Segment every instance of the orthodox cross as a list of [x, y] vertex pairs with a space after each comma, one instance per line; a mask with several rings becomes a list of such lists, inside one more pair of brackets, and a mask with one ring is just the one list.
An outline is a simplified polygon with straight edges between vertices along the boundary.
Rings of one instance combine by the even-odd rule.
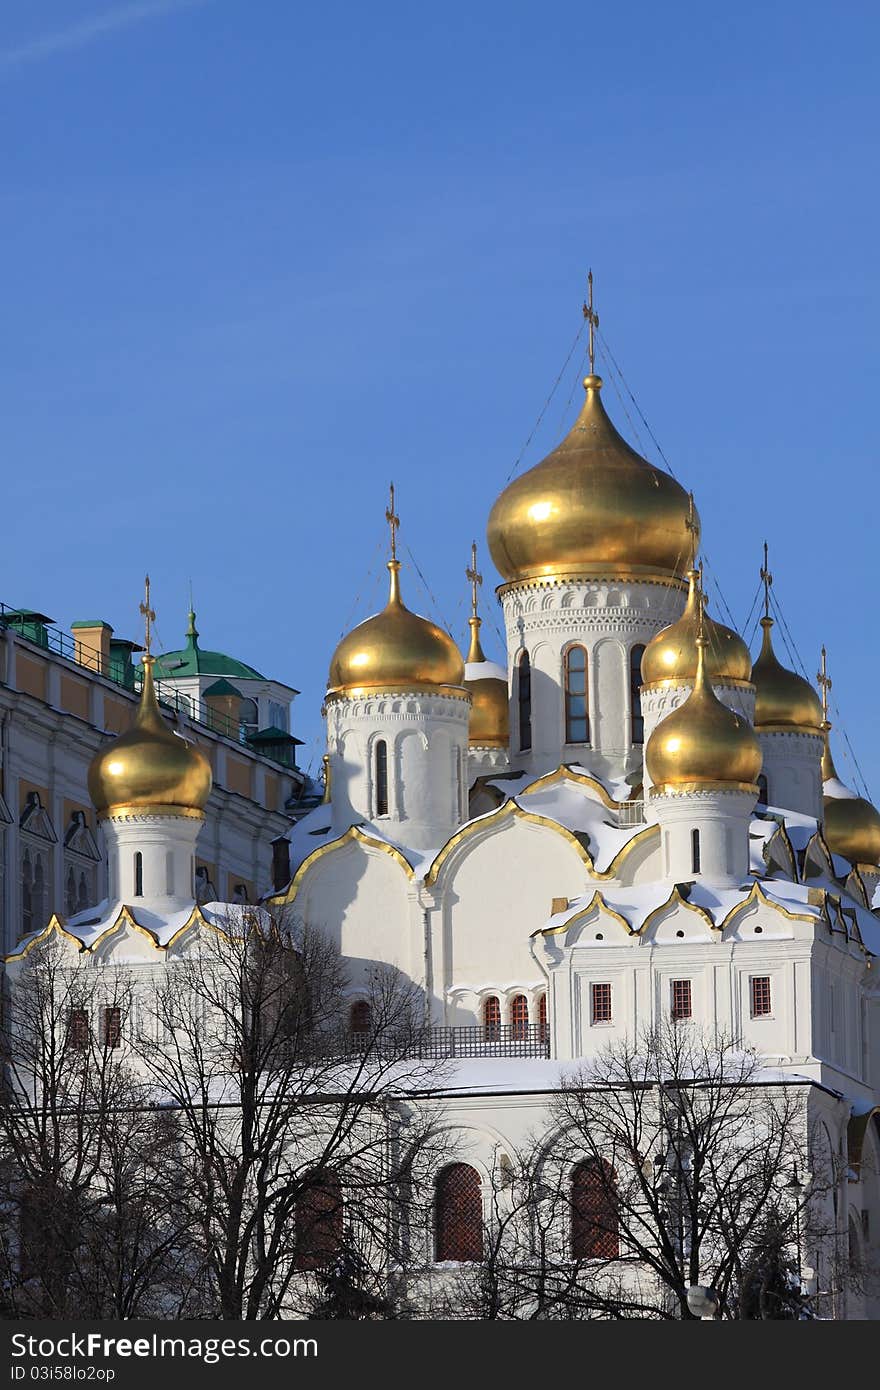
[[593, 306], [593, 277], [591, 268], [588, 273], [588, 301], [583, 304], [583, 315], [589, 326], [589, 347], [590, 373], [595, 374], [595, 353], [594, 330], [598, 329], [599, 323], [599, 317]]
[[817, 676], [817, 680], [821, 688], [822, 692], [823, 721], [828, 724], [828, 693], [832, 686], [832, 681], [827, 674], [827, 660], [826, 649], [823, 644], [821, 651], [821, 669]]
[[389, 506], [386, 510], [385, 516], [390, 528], [391, 536], [391, 559], [396, 562], [396, 532], [400, 525], [400, 520], [395, 511], [395, 490], [393, 482], [390, 485], [390, 502]]
[[470, 581], [472, 590], [472, 615], [475, 619], [478, 615], [478, 603], [477, 596], [478, 586], [482, 586], [483, 578], [477, 569], [477, 551], [476, 542], [472, 542], [471, 566], [466, 571], [466, 577]]
[[691, 568], [696, 569], [696, 563], [698, 526], [695, 509], [693, 492], [689, 492], [688, 496], [689, 500], [689, 504], [688, 513], [685, 524], [687, 529], [691, 535]]
[[156, 619], [155, 611], [150, 607], [150, 579], [148, 574], [145, 578], [145, 599], [138, 607], [145, 620], [145, 651], [147, 656], [151, 656], [151, 642], [152, 638], [151, 625]]
[[768, 554], [768, 545], [765, 540], [763, 547], [764, 553], [764, 564], [760, 571], [760, 577], [764, 585], [764, 596], [765, 618], [770, 618], [770, 591], [773, 581], [773, 574], [769, 571]]

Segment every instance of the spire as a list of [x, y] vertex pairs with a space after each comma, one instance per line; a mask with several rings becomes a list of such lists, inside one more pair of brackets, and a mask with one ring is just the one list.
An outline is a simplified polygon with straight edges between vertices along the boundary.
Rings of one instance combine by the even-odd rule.
[[824, 644], [821, 649], [821, 664], [817, 678], [821, 691], [823, 720], [821, 726], [824, 737], [824, 743], [821, 764], [821, 776], [823, 784], [831, 780], [840, 780], [834, 763], [830, 745], [830, 734], [831, 724], [828, 718], [829, 708], [829, 693], [833, 683], [827, 673], [827, 654]]
[[[697, 662], [694, 682], [693, 693], [707, 689], [711, 690], [706, 679], [705, 662], [705, 654], [707, 643], [705, 632], [705, 597], [702, 587], [702, 565], [696, 571], [697, 621], [697, 628], [695, 642], [697, 650]], [[691, 493], [691, 504], [693, 499]]]
[[594, 333], [599, 325], [599, 314], [594, 310], [593, 293], [593, 274], [591, 268], [588, 273], [588, 301], [583, 304], [583, 315], [589, 326], [589, 346], [590, 376], [595, 376], [595, 346]]
[[149, 575], [145, 575], [145, 597], [139, 606], [139, 611], [144, 618], [145, 633], [144, 640], [144, 655], [142, 659], [143, 673], [141, 695], [134, 721], [134, 727], [157, 726], [163, 730], [166, 726], [159, 709], [153, 674], [154, 658], [151, 651], [152, 637], [152, 626], [157, 616], [151, 605], [150, 596], [151, 585]]
[[688, 494], [688, 513], [685, 525], [690, 536], [691, 546], [691, 558], [690, 568], [693, 572], [697, 568], [696, 560], [699, 538], [699, 525], [696, 518], [696, 512], [693, 493], [691, 490]]
[[772, 624], [772, 620], [770, 617], [770, 591], [773, 581], [773, 576], [769, 569], [768, 549], [768, 545], [765, 539], [763, 544], [764, 560], [763, 566], [760, 571], [760, 577], [764, 587], [764, 619]]
[[474, 540], [471, 551], [471, 565], [466, 570], [466, 576], [471, 585], [471, 599], [472, 611], [469, 623], [471, 630], [470, 646], [467, 658], [468, 663], [480, 663], [485, 662], [486, 658], [481, 646], [480, 638], [481, 620], [478, 614], [478, 587], [482, 585], [483, 579], [477, 568], [477, 546]]
[[144, 663], [148, 661], [152, 662], [151, 648], [152, 634], [152, 625], [155, 621], [156, 615], [150, 604], [150, 579], [148, 573], [145, 577], [145, 598], [139, 606], [139, 611], [145, 620]]
[[395, 510], [395, 488], [392, 480], [390, 484], [390, 500], [385, 512], [385, 518], [389, 525], [391, 557], [387, 565], [390, 575], [389, 605], [401, 606], [399, 577], [400, 563], [397, 558], [396, 549], [396, 538], [400, 523], [400, 519]]

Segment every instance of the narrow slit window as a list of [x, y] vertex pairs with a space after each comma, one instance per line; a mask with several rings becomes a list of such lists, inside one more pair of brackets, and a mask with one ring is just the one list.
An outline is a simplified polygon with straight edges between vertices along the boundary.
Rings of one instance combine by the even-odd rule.
[[528, 651], [523, 651], [519, 659], [517, 670], [518, 713], [519, 721], [519, 746], [521, 751], [530, 750], [532, 745], [531, 712], [531, 673], [530, 660]]
[[134, 889], [134, 895], [138, 897], [143, 896], [143, 854], [139, 851], [134, 854], [134, 878], [135, 882]]
[[379, 739], [375, 746], [376, 816], [386, 816], [389, 810], [388, 795], [388, 768], [387, 745], [385, 739]]
[[564, 661], [565, 707], [566, 743], [588, 743], [590, 738], [587, 692], [587, 653], [585, 648], [576, 644], [566, 651]]
[[692, 851], [692, 871], [695, 875], [701, 872], [701, 854], [700, 833], [699, 829], [693, 829], [691, 837]]
[[548, 1038], [548, 1027], [547, 998], [546, 994], [542, 994], [539, 1001], [538, 1018], [539, 1034], [539, 1038], [542, 1043], [546, 1042]]
[[635, 745], [644, 743], [644, 721], [641, 710], [640, 694], [641, 688], [641, 663], [646, 647], [642, 644], [637, 644], [630, 650], [630, 703], [631, 743]]

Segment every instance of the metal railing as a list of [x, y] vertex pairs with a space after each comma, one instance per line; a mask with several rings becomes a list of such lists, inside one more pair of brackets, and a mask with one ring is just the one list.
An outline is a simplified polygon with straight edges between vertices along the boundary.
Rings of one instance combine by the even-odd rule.
[[622, 829], [645, 824], [644, 809], [644, 800], [635, 800], [622, 803], [619, 809], [619, 825]]
[[[103, 659], [100, 655], [52, 624], [31, 620], [20, 611], [0, 603], [0, 630], [11, 627], [20, 638], [38, 647], [56, 654], [134, 694], [140, 694], [142, 682], [133, 663], [123, 658]], [[268, 748], [252, 749], [248, 736], [251, 731], [243, 725], [164, 681], [156, 680], [155, 685], [159, 702], [177, 715], [256, 752], [259, 756], [295, 770], [294, 747], [272, 752]]]
[[549, 1057], [549, 1036], [547, 1028], [541, 1024], [517, 1025], [502, 1025], [441, 1026], [428, 1027], [396, 1040], [379, 1038], [369, 1033], [348, 1033], [345, 1040], [350, 1056], [384, 1049], [400, 1051], [401, 1055], [429, 1059], [505, 1057]]

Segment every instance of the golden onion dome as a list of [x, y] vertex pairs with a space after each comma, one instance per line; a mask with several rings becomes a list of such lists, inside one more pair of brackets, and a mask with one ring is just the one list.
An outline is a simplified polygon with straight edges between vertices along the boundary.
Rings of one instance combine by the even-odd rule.
[[646, 765], [653, 783], [659, 792], [669, 789], [680, 791], [706, 789], [719, 786], [754, 790], [763, 764], [760, 745], [751, 725], [718, 700], [708, 679], [705, 660], [705, 638], [697, 638], [697, 665], [693, 688], [686, 701], [658, 724], [650, 736], [645, 751]]
[[93, 758], [88, 771], [89, 795], [101, 818], [133, 810], [169, 814], [201, 814], [211, 793], [212, 779], [210, 763], [202, 751], [172, 731], [159, 710], [153, 676], [154, 657], [148, 654], [143, 659], [143, 684], [139, 705], [131, 728], [104, 746]]
[[880, 812], [866, 799], [859, 796], [841, 782], [833, 762], [829, 737], [830, 724], [826, 721], [823, 726], [825, 741], [821, 767], [824, 793], [823, 804], [823, 835], [830, 851], [846, 859], [853, 865], [875, 868], [880, 866]]
[[754, 722], [757, 729], [788, 729], [817, 734], [821, 732], [823, 714], [819, 696], [807, 680], [783, 666], [778, 660], [773, 649], [771, 633], [774, 624], [772, 618], [765, 616], [761, 621], [763, 632], [762, 650], [752, 669], [752, 679], [756, 689], [755, 718]]
[[509, 741], [509, 694], [507, 678], [499, 666], [485, 658], [479, 636], [480, 620], [475, 614], [469, 621], [471, 629], [471, 640], [465, 668], [464, 687], [470, 692], [472, 701], [469, 724], [469, 744], [474, 747], [506, 747]]
[[593, 373], [585, 378], [586, 399], [572, 431], [544, 460], [508, 485], [495, 502], [489, 517], [487, 535], [493, 561], [506, 582], [557, 576], [617, 578], [679, 578], [691, 553], [692, 535], [687, 525], [688, 495], [671, 475], [651, 465], [628, 445], [611, 423], [600, 398], [602, 379]]
[[359, 625], [339, 642], [330, 663], [327, 698], [365, 691], [405, 691], [439, 687], [461, 689], [464, 678], [464, 662], [454, 639], [436, 625], [406, 608], [401, 600], [399, 578], [400, 562], [395, 558], [387, 563], [390, 574], [390, 595], [385, 608]]
[[705, 663], [709, 681], [714, 684], [729, 681], [749, 682], [752, 672], [751, 656], [745, 642], [734, 630], [710, 618], [699, 606], [706, 604], [699, 586], [699, 571], [692, 567], [688, 572], [689, 588], [685, 611], [677, 621], [659, 632], [648, 644], [642, 657], [641, 670], [643, 684], [648, 685], [663, 681], [676, 682], [693, 681], [697, 666], [697, 636], [701, 620], [706, 643]]

